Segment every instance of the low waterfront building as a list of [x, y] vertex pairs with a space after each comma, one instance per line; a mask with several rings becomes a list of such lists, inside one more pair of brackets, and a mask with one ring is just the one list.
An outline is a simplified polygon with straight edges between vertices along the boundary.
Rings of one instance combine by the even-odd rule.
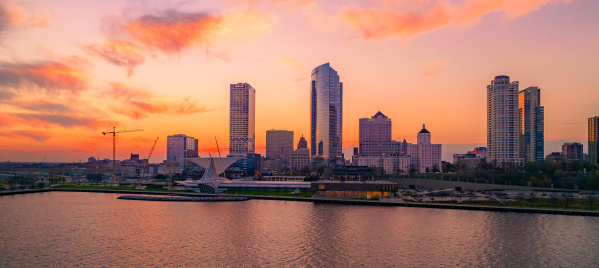
[[398, 188], [398, 184], [397, 183], [382, 181], [317, 181], [311, 183], [311, 190], [315, 192], [314, 197], [343, 198], [364, 198], [364, 199], [393, 197]]

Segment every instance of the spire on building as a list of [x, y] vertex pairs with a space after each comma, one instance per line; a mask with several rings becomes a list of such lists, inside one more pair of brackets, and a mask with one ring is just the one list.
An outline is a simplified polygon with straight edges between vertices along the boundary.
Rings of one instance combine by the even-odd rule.
[[419, 133], [430, 133], [427, 129], [426, 131], [425, 124], [423, 124], [423, 128], [422, 129]]

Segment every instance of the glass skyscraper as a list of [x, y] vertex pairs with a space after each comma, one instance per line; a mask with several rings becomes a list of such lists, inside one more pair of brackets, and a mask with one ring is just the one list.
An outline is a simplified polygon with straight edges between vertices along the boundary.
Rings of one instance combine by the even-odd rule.
[[594, 164], [599, 164], [599, 142], [598, 138], [599, 132], [599, 116], [595, 116], [588, 119], [588, 149], [589, 161]]
[[541, 93], [539, 87], [529, 87], [519, 92], [519, 119], [520, 123], [519, 138], [519, 150], [520, 156], [525, 162], [544, 161], [544, 107], [540, 105]]
[[246, 83], [230, 84], [230, 127], [229, 156], [236, 156], [247, 157], [247, 154], [255, 154], [255, 89], [250, 85]]
[[311, 73], [311, 83], [310, 87], [311, 93], [311, 157], [322, 157], [330, 165], [334, 165], [342, 160], [342, 102], [343, 84], [340, 82], [338, 73], [327, 63], [314, 68]]
[[177, 162], [180, 167], [185, 167], [185, 158], [193, 158], [198, 157], [198, 140], [192, 137], [181, 134], [177, 134], [175, 135], [169, 135], [167, 138], [167, 161], [172, 162]]

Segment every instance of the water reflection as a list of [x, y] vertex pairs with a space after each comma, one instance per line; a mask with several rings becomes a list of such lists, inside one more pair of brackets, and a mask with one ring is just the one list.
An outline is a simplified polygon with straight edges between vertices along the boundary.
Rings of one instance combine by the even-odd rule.
[[514, 267], [530, 266], [595, 267], [599, 265], [596, 250], [599, 246], [599, 218], [588, 217], [468, 211], [396, 207], [356, 206], [294, 202], [253, 200], [244, 202], [202, 203], [155, 202], [117, 200], [115, 194], [50, 192], [44, 193], [0, 197], [0, 267], [49, 266], [248, 266], [256, 267], [305, 266], [384, 266], [491, 266]]

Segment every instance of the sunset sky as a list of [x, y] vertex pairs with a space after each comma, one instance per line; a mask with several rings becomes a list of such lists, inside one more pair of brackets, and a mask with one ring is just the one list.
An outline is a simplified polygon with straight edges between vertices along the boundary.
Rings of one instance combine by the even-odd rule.
[[295, 131], [295, 144], [302, 134], [309, 140], [310, 70], [328, 61], [344, 82], [343, 146], [348, 157], [351, 148], [358, 145], [358, 118], [369, 117], [380, 111], [393, 120], [393, 139], [414, 142], [423, 122], [431, 133], [433, 143], [444, 144], [443, 160], [452, 161], [449, 155], [486, 144], [486, 87], [496, 75], [509, 75], [512, 81], [519, 81], [521, 90], [533, 85], [541, 88], [541, 105], [545, 106], [545, 154], [559, 150], [563, 141], [580, 141], [587, 152], [587, 117], [599, 116], [599, 0], [390, 0], [355, 1], [293, 0], [247, 1], [232, 0], [211, 1], [130, 1], [30, 0], [0, 2], [0, 161], [69, 161], [87, 161], [87, 157], [112, 158], [112, 138], [101, 133], [113, 127], [145, 130], [117, 135], [117, 159], [124, 159], [134, 152], [146, 159], [155, 138], [160, 137], [151, 162], [166, 160], [166, 136], [173, 134], [186, 134], [199, 139], [200, 155], [216, 151], [215, 135], [224, 155], [228, 146], [229, 84], [246, 81], [256, 89], [256, 152], [264, 155], [266, 130], [283, 129]]

